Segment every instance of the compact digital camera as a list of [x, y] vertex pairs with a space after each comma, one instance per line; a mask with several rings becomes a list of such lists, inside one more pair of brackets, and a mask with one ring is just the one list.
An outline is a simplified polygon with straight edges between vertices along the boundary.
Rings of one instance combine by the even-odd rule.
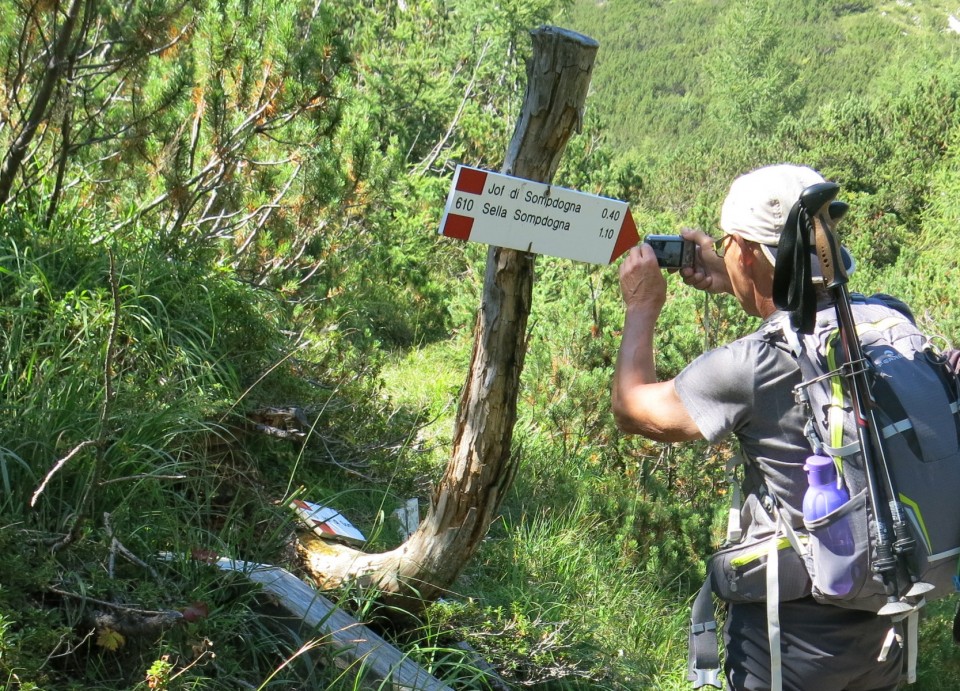
[[644, 241], [652, 247], [657, 258], [659, 266], [663, 268], [676, 269], [693, 266], [695, 254], [695, 244], [679, 235], [648, 235]]

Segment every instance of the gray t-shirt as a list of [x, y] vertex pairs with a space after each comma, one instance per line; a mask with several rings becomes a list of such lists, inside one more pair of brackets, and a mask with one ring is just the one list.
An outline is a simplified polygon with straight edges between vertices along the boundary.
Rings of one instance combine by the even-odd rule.
[[803, 432], [806, 417], [794, 398], [793, 388], [801, 381], [800, 370], [793, 356], [783, 347], [763, 337], [764, 329], [770, 322], [784, 315], [777, 313], [769, 318], [757, 332], [703, 354], [687, 366], [675, 380], [676, 391], [704, 437], [711, 442], [718, 442], [730, 434], [735, 435], [743, 452], [753, 463], [747, 463], [744, 487], [746, 493], [756, 492], [762, 481], [786, 508], [796, 528], [801, 525], [801, 508], [806, 479], [802, 466], [811, 451]]

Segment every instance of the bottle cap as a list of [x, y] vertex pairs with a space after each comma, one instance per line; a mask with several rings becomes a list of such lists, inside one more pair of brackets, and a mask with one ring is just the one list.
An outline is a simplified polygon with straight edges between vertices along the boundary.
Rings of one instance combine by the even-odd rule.
[[830, 457], [821, 455], [812, 455], [807, 458], [803, 468], [807, 472], [809, 485], [825, 485], [836, 481], [836, 468], [834, 464], [834, 460]]

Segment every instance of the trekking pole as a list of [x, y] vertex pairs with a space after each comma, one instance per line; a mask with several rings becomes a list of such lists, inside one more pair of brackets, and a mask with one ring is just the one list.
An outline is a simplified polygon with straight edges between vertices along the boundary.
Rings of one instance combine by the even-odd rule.
[[[875, 414], [876, 405], [865, 365], [865, 360], [852, 311], [847, 283], [848, 279], [837, 240], [831, 229], [828, 208], [840, 188], [836, 183], [824, 182], [804, 189], [799, 201], [813, 230], [816, 250], [825, 284], [834, 298], [841, 342], [849, 371], [847, 376], [858, 441], [864, 460], [864, 469], [871, 508], [877, 522], [876, 554], [872, 567], [894, 591], [888, 595], [888, 603], [877, 613], [891, 615], [911, 611], [912, 606], [899, 600], [896, 584], [896, 555], [905, 556], [912, 552], [916, 543], [908, 527], [904, 509], [899, 499], [886, 457], [885, 446]], [[890, 528], [878, 499], [880, 493], [876, 476], [879, 471], [882, 476], [893, 533], [891, 543]], [[917, 581], [907, 595], [918, 595], [932, 588], [928, 584]]]

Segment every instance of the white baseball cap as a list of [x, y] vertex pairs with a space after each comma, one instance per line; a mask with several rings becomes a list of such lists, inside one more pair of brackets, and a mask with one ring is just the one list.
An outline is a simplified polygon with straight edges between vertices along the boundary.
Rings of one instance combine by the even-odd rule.
[[[812, 185], [826, 181], [819, 173], [809, 167], [791, 164], [777, 164], [756, 169], [735, 179], [723, 204], [721, 211], [720, 226], [726, 234], [734, 233], [747, 240], [758, 243], [773, 267], [776, 263], [777, 246], [790, 211], [799, 198], [802, 191]], [[848, 274], [854, 270], [856, 264], [848, 248], [841, 247], [843, 262]], [[819, 262], [812, 250], [811, 268], [814, 277], [821, 277]]]

